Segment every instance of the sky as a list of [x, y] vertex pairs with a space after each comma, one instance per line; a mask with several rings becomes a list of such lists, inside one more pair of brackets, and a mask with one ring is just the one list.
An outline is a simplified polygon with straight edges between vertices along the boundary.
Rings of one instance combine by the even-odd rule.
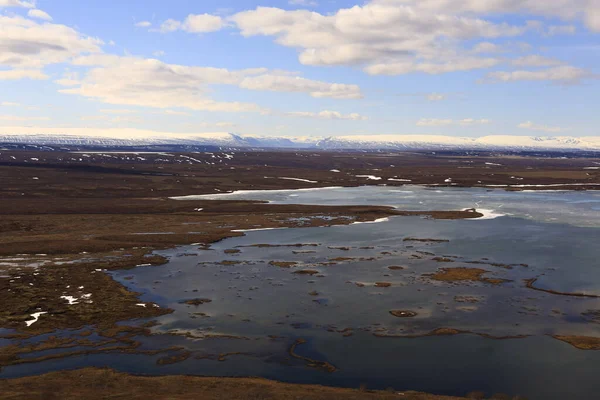
[[599, 136], [600, 116], [600, 0], [373, 0], [362, 2], [343, 0], [36, 0], [0, 0], [0, 133], [82, 133], [112, 132], [116, 135], [224, 132], [265, 136], [432, 135], [475, 137], [494, 135], [555, 136]]

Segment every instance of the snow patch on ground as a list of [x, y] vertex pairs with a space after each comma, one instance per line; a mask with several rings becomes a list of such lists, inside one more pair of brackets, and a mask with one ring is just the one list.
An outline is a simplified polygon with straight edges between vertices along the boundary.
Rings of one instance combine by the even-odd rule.
[[389, 220], [388, 216], [384, 218], [377, 219], [373, 221], [358, 222], [354, 222], [349, 225], [366, 224], [373, 224], [377, 223], [388, 222]]
[[360, 178], [367, 178], [369, 180], [377, 180], [375, 181], [383, 180], [381, 179], [383, 178], [372, 175], [355, 175], [355, 177]]
[[78, 299], [78, 298], [71, 296], [60, 296], [60, 298], [68, 301], [69, 305], [72, 305], [79, 304]]
[[262, 228], [248, 229], [234, 230], [231, 232], [248, 232], [261, 231], [274, 230], [289, 229], [284, 227], [282, 228]]
[[318, 183], [318, 181], [314, 181], [305, 179], [298, 178], [284, 177], [279, 177], [279, 179], [288, 180], [298, 181], [302, 182], [311, 183]]
[[266, 190], [240, 190], [227, 193], [214, 194], [202, 195], [192, 195], [172, 197], [168, 199], [177, 200], [200, 200], [204, 199], [207, 200], [218, 199], [226, 197], [248, 194], [263, 193], [283, 193], [303, 191], [314, 191], [321, 190], [338, 189], [342, 189], [342, 187], [338, 186], [332, 187], [305, 188], [301, 189], [288, 189]]
[[60, 296], [60, 298], [65, 300], [67, 301], [69, 305], [74, 305], [79, 304], [80, 300], [86, 303], [92, 303], [93, 301], [91, 300], [92, 294], [90, 293], [88, 294], [84, 294], [79, 297], [79, 298], [72, 296]]
[[30, 315], [32, 318], [32, 320], [26, 321], [25, 322], [28, 327], [37, 322], [40, 316], [44, 314], [47, 314], [47, 312], [38, 312]]

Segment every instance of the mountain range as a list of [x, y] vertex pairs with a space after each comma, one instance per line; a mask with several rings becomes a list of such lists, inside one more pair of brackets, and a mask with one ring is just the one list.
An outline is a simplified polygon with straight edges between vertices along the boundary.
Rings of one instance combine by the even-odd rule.
[[239, 135], [232, 133], [215, 133], [195, 135], [136, 136], [122, 137], [100, 135], [96, 136], [71, 134], [31, 134], [0, 134], [0, 145], [31, 145], [97, 147], [104, 148], [117, 147], [173, 146], [190, 147], [205, 146], [230, 148], [343, 150], [432, 150], [514, 150], [519, 151], [542, 150], [573, 150], [600, 151], [600, 136], [592, 137], [545, 137], [496, 135], [476, 138], [426, 135], [368, 135], [360, 136], [308, 137], [304, 138]]

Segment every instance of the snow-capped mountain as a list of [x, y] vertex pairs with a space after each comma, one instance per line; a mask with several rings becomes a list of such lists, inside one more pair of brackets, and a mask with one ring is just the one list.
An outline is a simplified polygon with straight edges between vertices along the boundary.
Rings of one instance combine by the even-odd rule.
[[577, 150], [600, 151], [600, 137], [539, 137], [517, 136], [486, 136], [478, 138], [424, 135], [377, 135], [329, 137], [325, 138], [309, 137], [304, 138], [238, 135], [231, 133], [220, 133], [165, 135], [148, 136], [142, 135], [121, 136], [101, 135], [54, 134], [0, 134], [0, 144], [38, 145], [108, 147], [173, 146], [213, 146], [233, 148], [296, 149], [345, 150], [517, 150]]
[[329, 149], [392, 149], [400, 150], [415, 149], [435, 150], [440, 149], [455, 150], [453, 149], [494, 150], [498, 149], [516, 150], [600, 150], [600, 137], [538, 137], [498, 135], [494, 136], [486, 136], [478, 138], [444, 136], [424, 135], [376, 135], [374, 136], [353, 136], [331, 137], [318, 142], [319, 147]]

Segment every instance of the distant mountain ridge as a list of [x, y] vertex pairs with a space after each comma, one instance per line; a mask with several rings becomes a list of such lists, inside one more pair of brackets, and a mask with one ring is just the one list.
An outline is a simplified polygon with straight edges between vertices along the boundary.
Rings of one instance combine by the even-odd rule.
[[600, 151], [600, 136], [592, 137], [570, 137], [500, 136], [486, 136], [477, 138], [427, 135], [377, 135], [367, 136], [307, 137], [303, 138], [239, 135], [232, 133], [213, 133], [196, 135], [175, 135], [140, 137], [119, 137], [66, 134], [0, 134], [0, 144], [39, 145], [96, 147], [119, 147], [168, 146], [211, 146], [231, 148], [294, 149], [337, 150], [495, 150], [575, 150]]

